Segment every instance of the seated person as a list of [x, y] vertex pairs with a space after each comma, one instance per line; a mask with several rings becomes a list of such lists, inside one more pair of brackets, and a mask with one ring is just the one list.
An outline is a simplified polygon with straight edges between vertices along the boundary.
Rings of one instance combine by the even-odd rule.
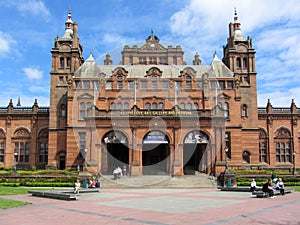
[[276, 184], [276, 190], [279, 190], [281, 195], [285, 195], [284, 188], [284, 182], [283, 184], [282, 178], [279, 178], [278, 182]]
[[269, 195], [269, 197], [274, 198], [274, 192], [272, 187], [272, 183], [271, 179], [268, 179], [264, 185], [263, 184], [262, 190], [263, 192], [267, 192]]
[[256, 190], [256, 183], [255, 179], [253, 179], [250, 186], [250, 191], [253, 192]]
[[81, 180], [77, 179], [74, 185], [74, 191], [75, 195], [77, 193], [79, 193], [80, 187], [81, 186], [80, 181]]
[[92, 180], [90, 180], [89, 184], [89, 188], [95, 188], [95, 182]]

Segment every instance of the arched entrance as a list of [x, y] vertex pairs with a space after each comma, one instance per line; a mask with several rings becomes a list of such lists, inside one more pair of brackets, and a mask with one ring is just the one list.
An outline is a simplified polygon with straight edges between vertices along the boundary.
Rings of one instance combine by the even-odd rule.
[[145, 136], [143, 140], [142, 153], [142, 155], [143, 175], [160, 175], [169, 174], [170, 161], [169, 157], [170, 153], [169, 144], [169, 139], [166, 134], [160, 131], [152, 131], [145, 135]]
[[125, 165], [127, 170], [128, 169], [129, 159], [129, 155], [128, 140], [124, 133], [123, 133], [119, 131], [109, 131], [104, 137], [102, 141], [106, 147], [106, 149], [103, 149], [102, 156], [101, 164], [102, 170], [101, 170], [103, 174], [113, 174], [113, 170], [119, 166], [122, 170]]
[[204, 133], [200, 131], [196, 130], [198, 131], [193, 131], [187, 134], [184, 140], [183, 155], [183, 161], [184, 165], [183, 169], [185, 175], [194, 175], [195, 171], [204, 172], [205, 167], [204, 169], [202, 165], [201, 166], [201, 161], [203, 156], [209, 140], [208, 136]]

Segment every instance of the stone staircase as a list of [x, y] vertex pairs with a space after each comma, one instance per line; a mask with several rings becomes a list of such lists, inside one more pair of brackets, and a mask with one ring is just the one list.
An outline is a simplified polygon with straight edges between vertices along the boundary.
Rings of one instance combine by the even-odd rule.
[[126, 176], [123, 176], [119, 179], [114, 180], [113, 176], [105, 175], [100, 177], [101, 188], [217, 188], [217, 182], [215, 177], [208, 176], [207, 174], [201, 173], [197, 173], [194, 175], [188, 175], [176, 177], [172, 177], [167, 175], [152, 175], [134, 176], [130, 177]]

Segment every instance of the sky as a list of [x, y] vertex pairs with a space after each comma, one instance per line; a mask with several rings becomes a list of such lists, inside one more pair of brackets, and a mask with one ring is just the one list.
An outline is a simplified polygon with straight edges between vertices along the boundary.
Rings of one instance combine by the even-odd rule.
[[[184, 50], [194, 55], [197, 51], [203, 64], [210, 65], [215, 51], [219, 58], [223, 58], [223, 47], [226, 43], [228, 35], [228, 24], [233, 21], [234, 9], [236, 8], [244, 37], [251, 36], [253, 47], [256, 51], [256, 59], [258, 102], [258, 107], [265, 107], [269, 98], [274, 107], [289, 107], [293, 98], [298, 108], [300, 105], [300, 0], [245, 0], [241, 1], [233, 0], [101, 0], [0, 0], [0, 106], [7, 106], [11, 98], [15, 106], [20, 96], [21, 106], [32, 106], [36, 98], [40, 106], [49, 106], [49, 94], [51, 62], [51, 49], [54, 44], [54, 37], [63, 35], [68, 12], [70, 9], [73, 21], [78, 23], [78, 33], [83, 50], [84, 59], [87, 59], [91, 51], [96, 59], [100, 59], [107, 53], [117, 52], [122, 47], [127, 44], [131, 46], [136, 43], [144, 42], [153, 29], [156, 36], [164, 43], [183, 46]], [[114, 65], [119, 62], [114, 59]]]

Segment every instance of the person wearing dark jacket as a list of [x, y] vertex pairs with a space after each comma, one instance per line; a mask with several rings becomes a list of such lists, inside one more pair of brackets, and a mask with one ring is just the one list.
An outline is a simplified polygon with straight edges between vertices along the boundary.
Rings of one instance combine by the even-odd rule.
[[272, 183], [271, 179], [268, 179], [264, 185], [263, 184], [262, 190], [263, 192], [267, 192], [269, 195], [269, 197], [274, 198], [274, 192], [272, 187]]

